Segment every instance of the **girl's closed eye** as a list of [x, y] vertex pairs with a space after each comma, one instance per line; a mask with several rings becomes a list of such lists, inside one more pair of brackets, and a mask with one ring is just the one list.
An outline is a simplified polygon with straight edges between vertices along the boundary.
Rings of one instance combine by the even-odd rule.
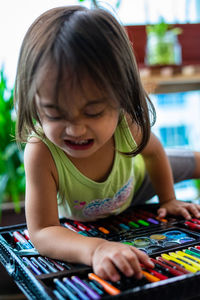
[[91, 118], [96, 118], [102, 116], [104, 114], [104, 110], [97, 112], [93, 111], [95, 112], [85, 112], [85, 116]]
[[61, 115], [50, 115], [45, 113], [45, 117], [51, 121], [57, 121], [62, 120], [65, 118]]

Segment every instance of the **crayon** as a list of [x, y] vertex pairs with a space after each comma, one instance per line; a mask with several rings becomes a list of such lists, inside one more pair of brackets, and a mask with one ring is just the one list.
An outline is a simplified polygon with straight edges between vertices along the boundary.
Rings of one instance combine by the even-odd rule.
[[62, 296], [62, 294], [57, 290], [53, 290], [53, 292], [56, 297], [56, 299], [61, 300], [66, 300], [66, 298]]
[[165, 253], [160, 255], [162, 256], [162, 257], [169, 261], [170, 261], [174, 262], [183, 267], [188, 271], [192, 272], [193, 273], [197, 272], [196, 271], [196, 269], [195, 269], [182, 261], [181, 260], [174, 257], [166, 254]]
[[105, 291], [110, 295], [115, 295], [120, 294], [121, 291], [120, 290], [116, 288], [112, 285], [99, 277], [95, 274], [93, 273], [89, 273], [88, 276], [89, 279], [92, 280], [93, 280], [101, 284]]
[[143, 226], [148, 227], [150, 224], [147, 222], [141, 219], [136, 218], [138, 217], [131, 216], [131, 219], [136, 222]]
[[62, 290], [62, 291], [65, 295], [66, 296], [71, 300], [78, 300], [81, 299], [77, 297], [71, 290], [72, 289], [70, 289], [63, 284], [58, 278], [54, 278], [53, 281], [58, 288]]
[[151, 274], [146, 271], [142, 270], [142, 273], [148, 281], [152, 282], [156, 282], [161, 280], [155, 276]]
[[27, 240], [30, 240], [30, 236], [28, 230], [26, 228], [23, 232], [24, 235]]
[[51, 265], [53, 264], [51, 264], [44, 258], [40, 256], [39, 255], [38, 260], [42, 263], [43, 263], [45, 267], [47, 267], [50, 271], [54, 273], [59, 271], [54, 267]]
[[169, 278], [169, 277], [164, 275], [153, 269], [147, 268], [143, 269], [143, 270], [148, 272], [154, 276], [160, 279], [160, 280], [164, 280]]
[[195, 252], [194, 250], [186, 249], [182, 251], [186, 252], [184, 253], [191, 255], [195, 257], [200, 258], [200, 254]]
[[183, 266], [185, 269], [193, 273], [197, 272], [198, 270], [192, 266], [192, 265], [185, 261], [186, 260], [182, 258], [175, 253], [173, 252], [169, 253], [169, 255], [171, 260], [176, 262]]
[[29, 258], [31, 259], [31, 263], [32, 262], [39, 267], [40, 270], [45, 274], [49, 274], [50, 273], [48, 269], [45, 267], [43, 266], [45, 265], [43, 265], [34, 257]]
[[184, 224], [187, 228], [188, 227], [190, 228], [188, 229], [197, 230], [199, 231], [200, 229], [200, 225], [198, 224], [193, 223], [188, 221], [185, 221]]
[[138, 211], [140, 211], [147, 216], [157, 219], [159, 221], [163, 221], [161, 222], [167, 223], [168, 221], [168, 220], [164, 218], [160, 218], [154, 214], [153, 213], [141, 210]]
[[71, 279], [64, 277], [63, 280], [64, 283], [74, 291], [74, 293], [76, 293], [81, 300], [90, 300], [90, 299], [86, 294], [81, 291], [81, 289], [76, 286]]
[[193, 264], [191, 265], [198, 269], [199, 272], [200, 270], [200, 260], [196, 259], [194, 259], [196, 258], [192, 256], [185, 253], [181, 251], [176, 251], [176, 254], [181, 256], [181, 257], [185, 259], [185, 261], [191, 264]]
[[[59, 271], [64, 271], [65, 269], [63, 266], [56, 261], [50, 258], [45, 257], [45, 258], [49, 263], [53, 263], [51, 264], [56, 267]], [[72, 268], [67, 268], [70, 269]]]
[[156, 259], [157, 259], [168, 266], [169, 266], [176, 270], [177, 271], [183, 273], [180, 275], [187, 274], [191, 273], [184, 268], [175, 262], [168, 260], [162, 257], [156, 257]]
[[23, 249], [32, 249], [33, 247], [29, 244], [25, 238], [20, 232], [16, 231], [15, 230], [12, 234], [15, 241], [16, 242], [18, 242], [22, 244]]
[[97, 293], [92, 289], [82, 280], [77, 276], [73, 276], [71, 277], [72, 281], [73, 281], [84, 289], [91, 299], [96, 300], [100, 299], [101, 298], [98, 293]]
[[81, 231], [74, 226], [67, 222], [65, 222], [63, 223], [64, 227], [65, 227], [75, 232], [85, 236], [89, 236], [88, 235], [86, 232], [82, 231]]
[[42, 274], [38, 268], [33, 264], [32, 263], [27, 257], [22, 257], [22, 259], [25, 263], [26, 265], [30, 267], [33, 272], [37, 275], [41, 275]]
[[157, 258], [158, 259], [152, 259], [151, 257], [151, 259], [154, 263], [156, 267], [157, 265], [158, 264], [163, 267], [166, 271], [170, 273], [174, 276], [178, 276], [183, 275], [183, 273], [177, 270], [168, 264], [166, 264], [166, 263], [162, 261]]
[[103, 295], [104, 293], [103, 289], [102, 291], [102, 286], [101, 288], [98, 286], [97, 286], [96, 282], [90, 281], [86, 282], [88, 281], [84, 280], [83, 281], [87, 284], [88, 282], [88, 285], [90, 285], [92, 289], [96, 291], [99, 295]]
[[145, 215], [138, 212], [135, 212], [136, 217], [138, 217], [142, 219], [147, 221], [152, 224], [157, 225], [160, 223], [159, 221], [150, 217], [145, 216]]

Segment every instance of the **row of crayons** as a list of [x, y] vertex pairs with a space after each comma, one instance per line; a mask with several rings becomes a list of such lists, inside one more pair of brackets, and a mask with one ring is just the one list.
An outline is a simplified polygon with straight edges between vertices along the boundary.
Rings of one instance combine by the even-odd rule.
[[10, 237], [15, 244], [17, 249], [19, 250], [32, 249], [34, 248], [34, 246], [31, 241], [30, 238], [29, 234], [27, 229], [23, 229], [25, 230], [9, 232]]
[[142, 266], [143, 279], [139, 280], [133, 278], [124, 278], [116, 283], [111, 283], [102, 279], [98, 276], [90, 272], [87, 279], [83, 279], [77, 276], [71, 276], [70, 278], [64, 277], [62, 279], [54, 278], [53, 281], [54, 283], [53, 292], [58, 300], [63, 300], [67, 297], [71, 300], [76, 300], [80, 299], [84, 300], [91, 299], [100, 299], [106, 293], [110, 295], [116, 295], [121, 293], [121, 289], [133, 288], [149, 282], [156, 282], [170, 278], [196, 272], [200, 270], [200, 246], [196, 246], [194, 247], [190, 247], [181, 251], [171, 252], [167, 254], [164, 253], [160, 256], [155, 258], [150, 258], [153, 262], [155, 267], [153, 269]]
[[134, 230], [135, 229], [143, 229], [153, 225], [160, 225], [161, 223], [165, 223], [168, 221], [165, 219], [159, 219], [152, 213], [144, 211], [138, 210], [133, 212], [131, 211], [128, 213], [116, 216], [115, 218], [110, 219], [104, 219], [97, 222], [85, 223], [71, 220], [67, 220], [67, 221], [63, 223], [63, 226], [76, 232], [83, 235], [90, 236], [101, 236], [109, 238], [114, 235], [116, 236], [120, 233]]
[[151, 258], [155, 266], [154, 269], [146, 269], [146, 271], [143, 267], [144, 276], [148, 276], [148, 280], [152, 282], [154, 282], [162, 280], [167, 279], [174, 276], [178, 276], [190, 273], [195, 273], [199, 271], [200, 271], [200, 246], [193, 246], [195, 247], [190, 247], [187, 249], [179, 250], [174, 252], [164, 253], [160, 256], [155, 259]]
[[[106, 219], [96, 222], [86, 223], [70, 220], [68, 220], [62, 224], [66, 227], [80, 234], [88, 236], [98, 236], [112, 239], [113, 234], [115, 237], [121, 233], [127, 233], [129, 230], [146, 228], [152, 225], [158, 225], [163, 222], [168, 222], [164, 219], [158, 219], [156, 215], [150, 212], [139, 210], [133, 211], [127, 212], [116, 217], [111, 219], [106, 220]], [[33, 249], [34, 247], [30, 240], [30, 237], [27, 229], [17, 231], [9, 232], [10, 237], [15, 243], [17, 250]]]
[[49, 274], [67, 270], [70, 270], [74, 268], [74, 266], [68, 263], [58, 260], [52, 259], [47, 257], [39, 256], [30, 256], [32, 257], [23, 256], [22, 259], [25, 264], [28, 268], [32, 270], [32, 272], [36, 275]]
[[190, 230], [200, 231], [200, 220], [196, 219], [197, 218], [193, 218], [189, 221], [185, 221], [184, 224], [187, 228], [192, 229]]

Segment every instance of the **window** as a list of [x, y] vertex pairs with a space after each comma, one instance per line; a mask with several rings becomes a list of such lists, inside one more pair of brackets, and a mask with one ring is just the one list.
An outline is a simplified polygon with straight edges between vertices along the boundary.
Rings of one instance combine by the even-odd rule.
[[162, 142], [164, 147], [184, 146], [185, 146], [189, 145], [189, 141], [187, 133], [187, 129], [186, 126], [182, 125], [183, 126], [171, 127], [162, 127], [159, 129], [160, 133], [161, 141]]

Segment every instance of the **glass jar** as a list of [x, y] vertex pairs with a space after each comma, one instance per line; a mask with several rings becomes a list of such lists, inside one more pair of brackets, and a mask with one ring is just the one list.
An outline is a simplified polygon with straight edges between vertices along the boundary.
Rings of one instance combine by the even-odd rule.
[[152, 32], [147, 35], [147, 41], [146, 52], [145, 63], [148, 65], [180, 65], [182, 61], [182, 59], [181, 46], [179, 42], [176, 34], [172, 31], [167, 31], [164, 35], [160, 36]]

